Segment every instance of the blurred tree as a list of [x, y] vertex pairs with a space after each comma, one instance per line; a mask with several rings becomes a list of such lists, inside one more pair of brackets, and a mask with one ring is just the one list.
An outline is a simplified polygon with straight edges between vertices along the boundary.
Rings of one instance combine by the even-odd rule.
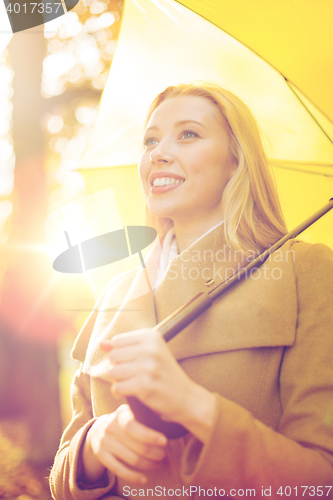
[[42, 64], [45, 53], [45, 41], [42, 27], [38, 27], [15, 34], [9, 46], [10, 56], [14, 72], [13, 131], [16, 159], [15, 178], [10, 237], [1, 250], [7, 253], [7, 270], [4, 277], [0, 306], [2, 362], [0, 366], [0, 412], [2, 416], [21, 416], [27, 420], [31, 433], [30, 459], [37, 464], [51, 464], [58, 445], [62, 428], [58, 389], [58, 365], [55, 339], [64, 326], [63, 321], [58, 319], [53, 302], [49, 256], [40, 250], [45, 246], [44, 224], [47, 213], [48, 200], [43, 171], [44, 151], [44, 142], [41, 120], [43, 109], [43, 99], [40, 92], [41, 84]]
[[[15, 34], [9, 46], [11, 64], [14, 71], [13, 124], [13, 136], [16, 159], [14, 191], [11, 196], [13, 211], [10, 217], [9, 240], [0, 247], [0, 258], [6, 265], [0, 300], [0, 417], [24, 417], [29, 425], [31, 436], [30, 459], [35, 463], [50, 466], [57, 448], [62, 428], [59, 405], [58, 364], [58, 338], [64, 332], [77, 330], [75, 314], [88, 315], [89, 307], [82, 313], [67, 313], [69, 292], [55, 283], [49, 256], [45, 249], [45, 220], [49, 212], [85, 193], [84, 181], [76, 169], [92, 128], [100, 96], [106, 82], [119, 31], [122, 2], [118, 0], [86, 0], [77, 5], [73, 11], [45, 25], [30, 29]], [[82, 295], [82, 288], [75, 293]]]
[[47, 42], [47, 52], [44, 62], [42, 82], [42, 93], [48, 100], [43, 122], [46, 132], [49, 136], [47, 156], [47, 182], [51, 192], [49, 213], [71, 200], [86, 193], [84, 179], [76, 170], [79, 166], [80, 157], [86, 146], [93, 126], [101, 93], [104, 88], [115, 51], [120, 28], [123, 2], [118, 0], [84, 0], [66, 15], [45, 25], [45, 35]]

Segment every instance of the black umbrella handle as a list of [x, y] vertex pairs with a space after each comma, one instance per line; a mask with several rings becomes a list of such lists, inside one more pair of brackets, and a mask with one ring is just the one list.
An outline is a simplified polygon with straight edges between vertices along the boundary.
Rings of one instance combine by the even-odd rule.
[[153, 411], [142, 403], [136, 398], [131, 396], [126, 399], [137, 421], [153, 429], [162, 433], [169, 439], [176, 439], [181, 437], [185, 435], [189, 431], [181, 425], [173, 422], [168, 422], [163, 420]]

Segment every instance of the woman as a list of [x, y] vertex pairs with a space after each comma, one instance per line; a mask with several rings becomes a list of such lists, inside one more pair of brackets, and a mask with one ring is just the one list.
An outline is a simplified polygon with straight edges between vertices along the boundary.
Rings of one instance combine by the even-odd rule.
[[[168, 88], [152, 102], [144, 135], [144, 149], [139, 162], [139, 173], [152, 225], [158, 226], [163, 243], [161, 252], [155, 247], [147, 260], [147, 268], [120, 275], [110, 284], [99, 305], [102, 312], [115, 303], [122, 305], [116, 313], [92, 313], [76, 342], [72, 356], [83, 362], [72, 385], [73, 418], [63, 436], [50, 479], [52, 493], [55, 499], [166, 497], [231, 496], [237, 498], [245, 496], [297, 497], [332, 496], [333, 474], [333, 394], [332, 331], [333, 255], [327, 247], [294, 241], [287, 243], [258, 270], [240, 283], [167, 344], [151, 328], [200, 292], [217, 285], [286, 233], [285, 225], [256, 124], [249, 110], [237, 97], [215, 85], [180, 85]], [[189, 431], [183, 438], [172, 440], [136, 421], [124, 398], [134, 395], [164, 419], [181, 424]], [[155, 290], [147, 288], [147, 274]]]

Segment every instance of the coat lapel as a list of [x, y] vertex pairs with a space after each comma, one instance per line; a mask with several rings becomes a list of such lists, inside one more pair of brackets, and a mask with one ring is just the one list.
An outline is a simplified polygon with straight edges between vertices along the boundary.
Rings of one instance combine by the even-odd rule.
[[[126, 282], [127, 289], [127, 293], [123, 293], [123, 300], [115, 313], [104, 318], [99, 314], [100, 319], [96, 321], [87, 350], [83, 367], [83, 371], [95, 377], [104, 378], [109, 365], [108, 354], [103, 351], [99, 348], [99, 344], [103, 341], [111, 339], [114, 335], [139, 329], [152, 327], [157, 324], [154, 299], [154, 292], [153, 288], [156, 278], [157, 267], [160, 254], [160, 246], [158, 242], [149, 253], [146, 259], [146, 268], [140, 267], [133, 277], [133, 272], [129, 279], [130, 283]], [[106, 296], [102, 305], [102, 309], [107, 310], [110, 303], [114, 303], [114, 296], [118, 291], [115, 287], [111, 287], [109, 292]]]
[[[178, 360], [210, 353], [257, 347], [292, 345], [295, 333], [297, 304], [294, 272], [292, 259], [287, 256], [291, 243], [287, 243], [280, 251], [279, 261], [272, 257], [255, 273], [239, 283], [220, 298], [216, 300], [210, 308], [169, 342], [169, 347]], [[109, 365], [108, 355], [98, 348], [101, 341], [110, 339], [113, 335], [143, 328], [152, 328], [175, 310], [201, 292], [207, 292], [235, 272], [248, 263], [239, 252], [232, 252], [225, 244], [222, 226], [219, 226], [171, 261], [164, 277], [154, 296], [153, 287], [155, 283], [160, 252], [160, 245], [155, 245], [146, 260], [146, 270], [140, 267], [135, 276], [131, 273], [123, 284], [122, 301], [117, 311], [104, 316], [99, 313], [91, 335], [83, 367], [83, 371], [95, 377], [107, 379], [106, 374]], [[101, 308], [105, 310], [110, 302], [114, 304], [115, 296], [119, 291], [116, 285], [106, 295]], [[151, 287], [147, 287], [147, 272]]]
[[202, 238], [196, 243], [181, 253], [171, 261], [163, 280], [158, 288], [155, 296], [157, 319], [161, 321], [176, 309], [190, 300], [196, 295], [201, 292], [206, 293], [236, 271], [242, 266], [242, 261], [240, 252], [233, 252], [226, 248], [223, 229], [223, 225], [212, 231]]
[[[258, 347], [292, 345], [294, 341], [297, 309], [296, 292], [292, 252], [289, 243], [274, 254], [257, 270], [238, 283], [221, 297], [214, 301], [210, 308], [169, 342], [169, 346], [177, 360], [217, 352]], [[201, 292], [207, 292], [249, 263], [241, 253], [226, 247], [221, 225], [172, 261], [162, 282], [156, 293], [155, 300], [157, 320], [161, 321], [176, 309]]]

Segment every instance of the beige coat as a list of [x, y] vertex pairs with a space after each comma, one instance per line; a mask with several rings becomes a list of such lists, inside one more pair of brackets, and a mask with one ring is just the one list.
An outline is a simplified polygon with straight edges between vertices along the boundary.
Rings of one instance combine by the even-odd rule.
[[[201, 291], [208, 291], [211, 278], [215, 286], [240, 265], [244, 265], [239, 254], [219, 251], [224, 245], [222, 230], [218, 227], [172, 261], [155, 297], [149, 291], [144, 270], [124, 274], [115, 279], [98, 305], [100, 312], [93, 312], [76, 341], [72, 356], [83, 362], [72, 385], [73, 419], [64, 433], [50, 478], [51, 490], [56, 500], [111, 498], [170, 498], [177, 497], [198, 499], [205, 495], [218, 498], [229, 495], [235, 498], [253, 497], [290, 498], [332, 498], [333, 471], [333, 254], [329, 247], [289, 241], [254, 274], [238, 284], [168, 344], [183, 368], [193, 380], [216, 394], [218, 404], [210, 437], [204, 446], [192, 435], [169, 442], [167, 455], [161, 468], [150, 473], [148, 484], [143, 487], [130, 485], [108, 472], [99, 485], [90, 489], [78, 481], [80, 474], [80, 448], [87, 431], [96, 417], [113, 411], [120, 403], [112, 399], [105, 375], [108, 364], [107, 354], [98, 349], [99, 342], [117, 333], [153, 326]], [[151, 283], [155, 281], [159, 250], [155, 248], [148, 259], [147, 270]]]

